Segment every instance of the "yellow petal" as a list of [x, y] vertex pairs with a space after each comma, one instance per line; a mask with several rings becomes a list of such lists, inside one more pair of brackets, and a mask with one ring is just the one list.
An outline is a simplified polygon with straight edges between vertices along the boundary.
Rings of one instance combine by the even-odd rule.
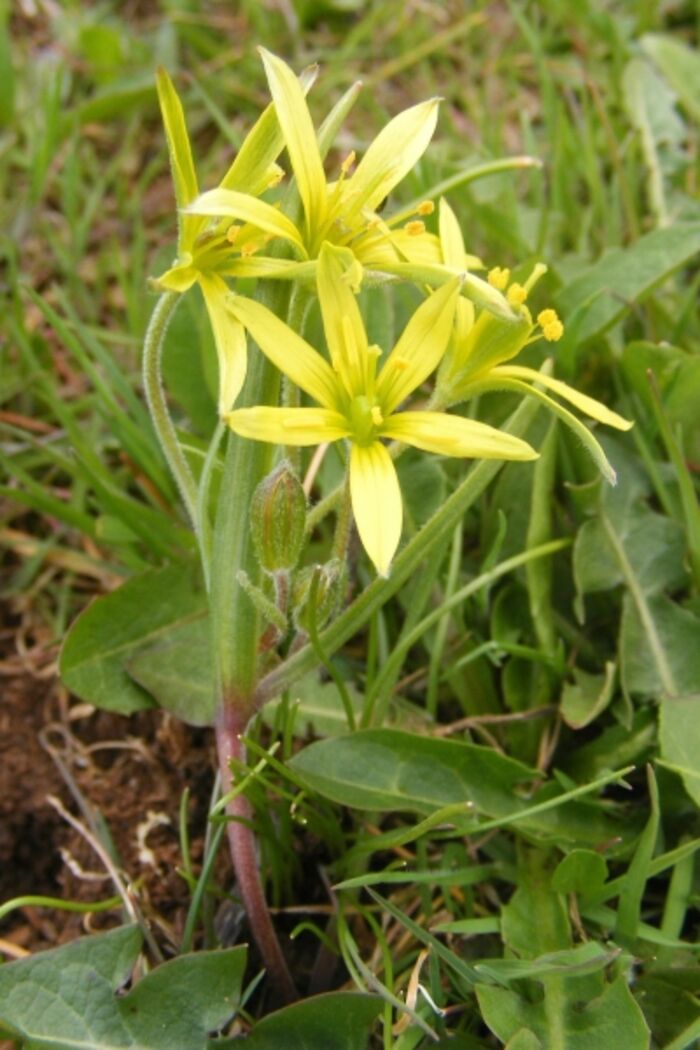
[[215, 274], [200, 274], [199, 281], [214, 334], [219, 366], [219, 385], [218, 408], [220, 417], [231, 409], [243, 385], [246, 372], [246, 339], [244, 327], [227, 309], [226, 301], [229, 295], [228, 287], [222, 278]]
[[181, 294], [190, 289], [197, 280], [199, 274], [195, 267], [189, 262], [179, 263], [172, 267], [160, 276], [154, 279], [153, 283], [160, 289], [177, 292]]
[[353, 242], [352, 250], [363, 265], [381, 269], [384, 262], [388, 263], [405, 260], [421, 264], [440, 264], [442, 260], [439, 240], [434, 234], [424, 233], [419, 236], [412, 236], [403, 229], [393, 230], [383, 222]]
[[[503, 389], [511, 390], [526, 396], [532, 396], [546, 405], [548, 409], [560, 418], [579, 438], [583, 446], [590, 454], [603, 476], [612, 484], [616, 484], [616, 473], [599, 442], [582, 422], [568, 410], [535, 386], [517, 379], [506, 376], [497, 368], [493, 368], [483, 380], [475, 383], [471, 393], [478, 393], [482, 391]], [[539, 373], [535, 373], [539, 382], [542, 378]]]
[[291, 242], [305, 255], [303, 243], [298, 230], [291, 220], [276, 208], [248, 194], [228, 189], [216, 188], [200, 195], [187, 208], [184, 214], [192, 214], [232, 218], [244, 223], [249, 223], [260, 229]]
[[459, 223], [454, 212], [445, 199], [441, 197], [439, 205], [439, 235], [444, 264], [458, 270], [465, 269], [465, 247]]
[[[469, 272], [462, 272], [462, 292], [477, 305], [482, 307], [499, 318], [515, 323], [520, 316], [513, 311], [504, 295], [486, 281]], [[402, 262], [382, 263], [381, 269], [384, 273], [417, 283], [425, 283], [435, 288], [441, 286], [455, 276], [454, 271], [445, 265], [437, 265], [418, 262]]]
[[414, 167], [427, 147], [434, 132], [437, 119], [439, 100], [432, 99], [405, 110], [389, 122], [370, 145], [354, 173], [345, 186], [350, 213], [355, 214], [362, 210], [374, 211], [385, 199], [391, 191]]
[[437, 366], [445, 351], [451, 334], [455, 308], [460, 288], [460, 278], [454, 278], [441, 288], [429, 296], [413, 315], [382, 369], [377, 381], [377, 395], [385, 415], [389, 414], [425, 380]]
[[224, 416], [225, 421], [235, 433], [251, 439], [285, 445], [302, 446], [309, 446], [337, 440], [348, 436], [349, 430], [344, 417], [335, 411], [321, 408], [287, 408], [260, 406], [235, 410]]
[[350, 488], [353, 511], [362, 544], [380, 575], [388, 576], [391, 562], [399, 543], [402, 526], [402, 506], [400, 489], [395, 469], [387, 449], [378, 441], [368, 446], [352, 445], [350, 460]]
[[492, 370], [492, 374], [498, 374], [531, 382], [537, 382], [561, 397], [567, 400], [588, 416], [602, 423], [624, 431], [628, 430], [633, 426], [632, 422], [627, 420], [598, 401], [580, 392], [563, 382], [529, 368], [518, 366], [501, 366]]
[[426, 411], [409, 411], [396, 414], [388, 418], [382, 428], [382, 435], [402, 441], [422, 450], [438, 454], [461, 457], [521, 460], [537, 459], [538, 453], [527, 443], [486, 424], [445, 413]]
[[183, 208], [198, 195], [198, 184], [182, 106], [174, 85], [166, 70], [160, 66], [157, 72], [157, 89], [159, 102], [167, 139], [176, 198], [178, 208]]
[[326, 242], [321, 247], [317, 269], [318, 295], [322, 313], [324, 329], [332, 362], [350, 396], [367, 392], [374, 376], [375, 360], [369, 356], [367, 338], [361, 315], [351, 284], [354, 280], [354, 268], [348, 266], [348, 259], [355, 261], [348, 249], [334, 247]]
[[[235, 158], [220, 184], [222, 188], [238, 190], [257, 196], [268, 188], [277, 158], [284, 147], [284, 140], [273, 102], [263, 112], [245, 138]], [[303, 71], [299, 79], [301, 90], [305, 95], [315, 80], [317, 67]]]
[[218, 266], [216, 271], [225, 276], [238, 277], [271, 278], [291, 280], [297, 280], [309, 283], [315, 280], [317, 265], [316, 260], [299, 262], [258, 255], [246, 257], [235, 257]]
[[326, 182], [314, 128], [302, 89], [295, 74], [281, 59], [264, 49], [260, 49], [269, 86], [303, 205], [309, 230], [317, 229], [325, 219], [327, 200]]
[[338, 382], [331, 368], [320, 354], [268, 309], [256, 301], [240, 296], [231, 296], [228, 301], [228, 309], [250, 332], [260, 348], [272, 362], [298, 386], [327, 408], [334, 408], [337, 402]]
[[[182, 106], [174, 85], [166, 70], [161, 67], [157, 71], [157, 92], [167, 141], [176, 201], [178, 210], [185, 208], [198, 194], [198, 183]], [[188, 250], [192, 246], [202, 220], [181, 218], [180, 243], [181, 250]]]

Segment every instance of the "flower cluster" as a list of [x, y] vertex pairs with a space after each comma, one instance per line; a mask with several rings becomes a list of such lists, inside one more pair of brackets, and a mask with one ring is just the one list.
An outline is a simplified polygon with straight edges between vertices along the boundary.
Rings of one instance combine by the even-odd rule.
[[[437, 210], [438, 233], [429, 232], [424, 221], [436, 210], [432, 199], [389, 218], [379, 212], [388, 195], [418, 162], [433, 135], [437, 118], [437, 99], [406, 109], [386, 125], [359, 161], [350, 153], [329, 182], [324, 171], [324, 156], [346, 104], [340, 103], [317, 133], [304, 97], [314, 78], [311, 71], [298, 78], [280, 58], [262, 50], [272, 102], [250, 132], [219, 186], [200, 194], [181, 105], [167, 73], [159, 73], [158, 88], [169, 147], [180, 221], [177, 260], [155, 283], [163, 289], [181, 294], [196, 284], [202, 291], [212, 324], [219, 360], [219, 413], [234, 432], [245, 437], [286, 446], [306, 446], [341, 440], [349, 446], [348, 467], [352, 507], [361, 541], [379, 573], [387, 575], [402, 532], [402, 501], [392, 455], [403, 444], [444, 456], [529, 460], [538, 455], [527, 443], [480, 422], [444, 411], [481, 392], [502, 389], [537, 397], [577, 432], [608, 477], [615, 478], [601, 447], [587, 428], [550, 393], [600, 422], [625, 430], [630, 424], [598, 402], [543, 373], [508, 363], [532, 340], [558, 341], [564, 329], [554, 310], [542, 309], [533, 322], [526, 300], [545, 267], [537, 264], [524, 284], [510, 281], [510, 271], [496, 267], [483, 278], [481, 260], [467, 253], [456, 216], [443, 198]], [[429, 291], [389, 353], [371, 343], [355, 296], [365, 280], [411, 280]], [[258, 301], [236, 293], [228, 282], [245, 276], [298, 281], [318, 296], [327, 346], [319, 350]], [[271, 362], [315, 405], [234, 407], [246, 372], [246, 331]], [[300, 203], [262, 199], [284, 176], [278, 160], [286, 149]], [[407, 403], [433, 372], [437, 383], [427, 407], [411, 408]]]

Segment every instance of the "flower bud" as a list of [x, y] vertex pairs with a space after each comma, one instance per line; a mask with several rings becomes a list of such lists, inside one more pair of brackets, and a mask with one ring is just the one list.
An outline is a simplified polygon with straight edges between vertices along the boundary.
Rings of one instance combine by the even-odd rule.
[[[309, 625], [319, 630], [339, 607], [345, 595], [347, 584], [347, 567], [343, 560], [335, 558], [322, 565], [304, 567], [296, 577], [293, 585], [292, 598], [294, 622], [297, 628], [309, 633]], [[312, 586], [316, 575], [315, 596]]]
[[306, 521], [306, 498], [302, 487], [289, 462], [284, 460], [256, 487], [251, 503], [250, 516], [253, 543], [258, 560], [263, 569], [270, 573], [293, 569], [299, 558], [304, 541]]

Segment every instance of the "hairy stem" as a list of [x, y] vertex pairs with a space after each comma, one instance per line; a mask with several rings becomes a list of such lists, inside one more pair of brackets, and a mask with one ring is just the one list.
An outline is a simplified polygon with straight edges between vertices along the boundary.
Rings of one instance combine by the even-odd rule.
[[[257, 859], [255, 835], [252, 827], [253, 811], [248, 799], [240, 792], [227, 804], [226, 811], [230, 820], [227, 830], [238, 890], [245, 909], [252, 934], [273, 983], [284, 1001], [289, 1002], [299, 998], [273, 926], [265, 898]], [[246, 757], [241, 738], [247, 719], [242, 707], [231, 703], [219, 710], [216, 728], [217, 749], [223, 795], [228, 794], [234, 786], [231, 770], [231, 759], [244, 764]]]
[[181, 448], [168, 409], [162, 378], [161, 362], [165, 336], [172, 316], [180, 298], [178, 294], [169, 292], [161, 295], [154, 309], [145, 337], [143, 352], [143, 384], [152, 421], [163, 453], [176, 482], [193, 527], [198, 534], [197, 509], [197, 489], [194, 479]]

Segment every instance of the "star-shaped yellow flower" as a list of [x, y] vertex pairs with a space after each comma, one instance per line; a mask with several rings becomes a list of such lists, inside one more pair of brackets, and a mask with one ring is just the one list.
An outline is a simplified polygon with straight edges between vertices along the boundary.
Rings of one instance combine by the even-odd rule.
[[380, 349], [369, 344], [357, 303], [349, 284], [346, 251], [325, 243], [320, 250], [317, 272], [318, 292], [331, 363], [261, 304], [238, 295], [230, 298], [228, 309], [248, 329], [265, 355], [321, 406], [296, 408], [261, 406], [235, 410], [224, 416], [229, 426], [241, 436], [286, 445], [306, 446], [346, 438], [350, 444], [349, 470], [351, 501], [361, 541], [379, 573], [386, 576], [400, 539], [402, 527], [402, 505], [397, 473], [383, 439], [397, 440], [426, 451], [449, 456], [528, 460], [538, 455], [527, 443], [479, 422], [438, 412], [417, 410], [399, 411], [401, 405], [437, 367], [450, 338], [461, 283], [458, 276], [429, 296], [414, 313], [392, 351], [377, 371]]
[[[345, 158], [336, 181], [327, 181], [317, 135], [300, 81], [282, 59], [260, 48], [271, 93], [303, 209], [303, 219], [297, 231], [302, 244], [301, 261], [272, 259], [264, 256], [232, 260], [226, 272], [229, 276], [283, 277], [298, 279], [312, 276], [321, 245], [327, 242], [350, 249], [358, 264], [354, 274], [354, 285], [359, 288], [363, 266], [389, 277], [399, 277], [435, 286], [445, 283], [455, 273], [478, 267], [479, 261], [471, 256], [451, 273], [441, 260], [438, 238], [427, 232], [421, 217], [433, 211], [432, 201], [425, 201], [410, 220], [397, 230], [392, 219], [386, 219], [377, 212], [390, 193], [412, 170], [428, 146], [436, 126], [439, 100], [434, 98], [410, 107], [393, 118], [371, 143], [353, 171], [355, 152]], [[191, 215], [235, 218], [239, 202], [224, 186], [203, 194], [186, 209]], [[463, 293], [508, 320], [514, 316], [501, 292], [476, 275], [467, 272], [463, 282]]]
[[[476, 312], [472, 303], [462, 298], [458, 304], [453, 337], [440, 366], [437, 379], [437, 400], [444, 405], [458, 404], [479, 393], [496, 390], [507, 390], [537, 398], [574, 431], [587, 449], [606, 478], [614, 484], [616, 475], [601, 446], [585, 425], [572, 413], [542, 390], [540, 386], [573, 405], [592, 419], [620, 430], [628, 430], [633, 424], [599, 402], [561, 381], [534, 369], [509, 363], [527, 345], [541, 338], [549, 342], [557, 342], [564, 333], [563, 324], [552, 308], [541, 310], [534, 322], [525, 302], [534, 284], [546, 271], [544, 264], [537, 264], [525, 284], [510, 281], [510, 271], [496, 266], [488, 274], [488, 281], [505, 295], [516, 316], [516, 322], [505, 322], [489, 311]], [[445, 200], [441, 200], [439, 219], [440, 237], [443, 259], [450, 266], [464, 258], [464, 243], [456, 216]]]
[[208, 218], [186, 212], [187, 206], [199, 196], [199, 187], [181, 103], [171, 79], [165, 70], [159, 69], [157, 76], [158, 95], [167, 139], [179, 218], [177, 259], [172, 267], [153, 282], [163, 290], [184, 293], [196, 283], [201, 289], [215, 337], [219, 367], [219, 414], [232, 406], [243, 384], [246, 368], [246, 342], [243, 327], [233, 320], [225, 305], [228, 288], [222, 276], [233, 255], [244, 256], [270, 237], [280, 237], [304, 251], [295, 225], [276, 208], [257, 198], [280, 178], [281, 170], [275, 162], [284, 144], [273, 105], [268, 107], [251, 130], [220, 185], [228, 195], [230, 213], [241, 225], [235, 227], [237, 235], [232, 242], [230, 220], [211, 229]]

